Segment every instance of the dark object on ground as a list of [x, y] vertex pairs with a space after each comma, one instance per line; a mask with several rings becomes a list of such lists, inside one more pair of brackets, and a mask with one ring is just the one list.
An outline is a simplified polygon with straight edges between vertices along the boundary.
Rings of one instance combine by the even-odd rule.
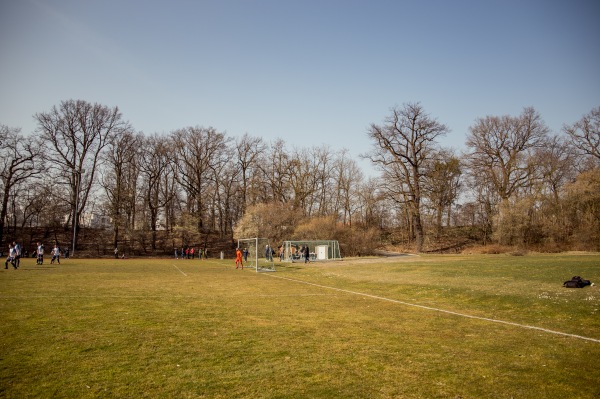
[[586, 286], [591, 284], [590, 280], [585, 280], [583, 279], [579, 276], [573, 276], [572, 279], [563, 283], [563, 286], [567, 288], [582, 288]]

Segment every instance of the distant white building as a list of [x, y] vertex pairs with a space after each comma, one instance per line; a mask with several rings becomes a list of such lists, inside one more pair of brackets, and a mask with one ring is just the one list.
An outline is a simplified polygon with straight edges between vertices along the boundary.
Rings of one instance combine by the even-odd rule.
[[107, 229], [112, 227], [112, 218], [108, 216], [95, 213], [82, 213], [81, 216], [81, 225], [87, 227], [97, 229]]

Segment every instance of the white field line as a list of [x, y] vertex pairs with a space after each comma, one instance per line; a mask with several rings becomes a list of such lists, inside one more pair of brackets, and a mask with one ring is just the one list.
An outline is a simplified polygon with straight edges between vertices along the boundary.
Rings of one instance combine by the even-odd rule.
[[597, 339], [548, 329], [535, 326], [521, 324], [502, 320], [483, 317], [465, 314], [443, 309], [410, 303], [398, 300], [383, 297], [334, 287], [298, 280], [286, 277], [277, 276], [272, 274], [267, 274], [271, 277], [277, 278], [290, 281], [336, 291], [390, 302], [404, 305], [453, 315], [468, 318], [507, 325], [540, 331], [547, 333], [575, 338], [593, 342], [600, 343], [600, 339]]
[[185, 273], [174, 264], [171, 265], [176, 269], [182, 274], [187, 277], [187, 274]]
[[261, 297], [259, 298], [266, 297], [272, 297], [276, 298], [283, 297], [300, 297], [321, 296], [329, 296], [327, 297], [338, 296], [335, 294], [277, 294], [271, 295], [265, 294], [263, 295], [257, 295], [254, 297]]

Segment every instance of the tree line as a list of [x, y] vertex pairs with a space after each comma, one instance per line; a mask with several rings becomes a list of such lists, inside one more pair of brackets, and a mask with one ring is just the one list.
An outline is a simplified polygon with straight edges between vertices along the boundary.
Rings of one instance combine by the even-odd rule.
[[556, 133], [550, 132], [539, 113], [529, 106], [518, 115], [487, 116], [479, 118], [469, 127], [463, 153], [439, 145], [449, 128], [427, 113], [421, 103], [409, 103], [390, 109], [390, 114], [381, 124], [372, 124], [366, 132], [373, 146], [362, 157], [369, 160], [380, 174], [367, 178], [347, 150], [324, 147], [290, 147], [282, 138], [269, 142], [258, 136], [233, 137], [212, 127], [187, 126], [162, 135], [138, 132], [124, 119], [118, 107], [110, 107], [81, 100], [67, 100], [45, 112], [35, 114], [36, 134], [24, 135], [19, 129], [0, 125], [0, 170], [1, 176], [0, 243], [23, 239], [24, 230], [38, 228], [60, 230], [76, 248], [78, 233], [91, 215], [104, 216], [113, 246], [126, 244], [131, 251], [157, 254], [170, 253], [174, 246], [199, 245], [209, 234], [231, 242], [234, 238], [267, 237], [276, 242], [286, 239], [338, 239], [345, 256], [370, 253], [374, 248], [390, 245], [420, 251], [467, 243], [494, 244], [551, 250], [574, 249], [600, 250], [600, 106]]

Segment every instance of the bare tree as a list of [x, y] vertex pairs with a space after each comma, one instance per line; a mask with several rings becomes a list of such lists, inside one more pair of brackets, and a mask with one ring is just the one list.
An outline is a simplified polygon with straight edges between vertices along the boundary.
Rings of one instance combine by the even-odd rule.
[[143, 142], [143, 136], [134, 134], [131, 130], [126, 130], [112, 141], [108, 146], [104, 156], [105, 164], [101, 178], [101, 184], [105, 191], [107, 198], [108, 212], [112, 219], [113, 227], [113, 245], [117, 248], [120, 237], [120, 230], [122, 226], [127, 230], [132, 229], [130, 215], [135, 206], [135, 199], [137, 187], [139, 168], [140, 147]]
[[570, 126], [565, 126], [563, 129], [571, 138], [575, 147], [583, 154], [590, 155], [600, 162], [600, 107], [596, 107], [590, 111], [590, 113], [584, 116], [577, 122]]
[[577, 157], [573, 148], [562, 136], [554, 136], [548, 138], [544, 145], [536, 150], [534, 157], [535, 163], [539, 169], [540, 177], [539, 181], [541, 186], [540, 191], [550, 194], [555, 204], [558, 203], [560, 194], [564, 185], [571, 181], [575, 180], [576, 176]]
[[237, 163], [241, 173], [241, 180], [242, 188], [241, 192], [242, 198], [242, 202], [244, 209], [249, 205], [247, 195], [250, 183], [255, 173], [258, 169], [260, 160], [267, 147], [262, 138], [258, 137], [251, 137], [247, 133], [235, 141], [235, 150]]
[[530, 184], [534, 166], [532, 162], [532, 152], [543, 145], [546, 141], [548, 129], [538, 113], [531, 107], [527, 107], [518, 117], [504, 116], [489, 116], [478, 119], [471, 128], [465, 144], [471, 149], [468, 155], [468, 164], [471, 172], [479, 176], [484, 176], [493, 185], [501, 199], [506, 200], [518, 190]]
[[173, 176], [166, 176], [173, 171], [171, 167], [172, 160], [172, 149], [167, 142], [167, 138], [158, 135], [154, 135], [146, 138], [141, 148], [140, 166], [141, 190], [144, 203], [145, 221], [146, 225], [151, 232], [151, 246], [152, 250], [156, 250], [157, 234], [161, 214], [164, 210], [165, 206], [171, 201], [175, 193], [164, 189], [165, 183], [174, 180]]
[[313, 147], [311, 156], [314, 158], [315, 182], [315, 190], [310, 201], [310, 215], [326, 216], [333, 213], [331, 202], [335, 190], [334, 185], [335, 155], [331, 149], [325, 146]]
[[[21, 215], [21, 228], [36, 226], [39, 226], [42, 219], [42, 214], [47, 212], [48, 208], [60, 208], [59, 204], [53, 200], [53, 194], [50, 182], [39, 181], [39, 179], [33, 179], [24, 184], [19, 196]], [[67, 208], [65, 212], [60, 214], [69, 213]]]
[[[347, 151], [343, 150], [339, 154], [335, 162], [333, 171], [335, 178], [331, 188], [336, 193], [332, 196], [334, 205], [333, 211], [338, 219], [341, 214], [341, 222], [344, 224], [352, 225], [352, 217], [356, 208], [360, 205], [358, 198], [358, 191], [362, 184], [363, 179], [363, 175], [355, 161], [347, 156]], [[364, 194], [368, 196], [369, 192]]]
[[468, 214], [469, 224], [472, 228], [479, 231], [478, 236], [485, 246], [491, 239], [493, 232], [493, 218], [496, 213], [496, 209], [500, 203], [501, 199], [498, 194], [492, 183], [483, 175], [469, 174], [468, 184], [475, 199], [472, 203], [467, 203], [463, 206], [463, 210]]
[[568, 225], [563, 230], [569, 233], [573, 247], [595, 251], [600, 250], [600, 168], [597, 167], [581, 173], [577, 177], [575, 181], [566, 184], [563, 192]]
[[375, 178], [370, 178], [356, 187], [357, 196], [356, 200], [360, 214], [360, 219], [366, 228], [383, 228], [386, 213], [385, 200], [380, 180]]
[[311, 206], [310, 202], [311, 198], [316, 192], [317, 177], [318, 171], [316, 165], [315, 159], [312, 155], [312, 151], [307, 148], [294, 149], [294, 151], [290, 156], [288, 180], [292, 196], [293, 208], [301, 212], [306, 216], [310, 216]]
[[[567, 136], [561, 135], [556, 135], [548, 138], [543, 146], [535, 150], [533, 163], [537, 166], [535, 171], [536, 175], [535, 184], [532, 184], [527, 195], [529, 202], [529, 208], [525, 217], [529, 222], [525, 227], [523, 236], [527, 242], [532, 243], [563, 245], [567, 243], [570, 229], [568, 216], [570, 205], [564, 200], [565, 194], [565, 188], [568, 183], [575, 180], [577, 175], [577, 169], [581, 164], [577, 161], [579, 157], [576, 150], [571, 144]], [[587, 159], [592, 161], [592, 156]], [[522, 204], [527, 202], [521, 200]]]
[[447, 223], [450, 224], [451, 216], [451, 208], [457, 198], [461, 183], [460, 179], [462, 174], [461, 166], [459, 160], [453, 153], [446, 151], [440, 151], [434, 160], [430, 163], [425, 186], [427, 195], [436, 213], [436, 225], [438, 238], [441, 234], [442, 222], [442, 217], [445, 210], [447, 213]]
[[20, 129], [10, 128], [0, 124], [0, 171], [1, 197], [0, 220], [0, 244], [3, 243], [4, 236], [5, 222], [7, 215], [9, 200], [14, 188], [18, 185], [27, 181], [39, 175], [43, 170], [43, 166], [41, 154], [41, 145], [32, 137], [23, 137], [20, 133]]
[[217, 225], [219, 226], [220, 237], [223, 238], [228, 234], [232, 234], [233, 230], [234, 220], [233, 216], [241, 217], [243, 214], [244, 203], [241, 195], [238, 194], [243, 191], [240, 180], [241, 171], [238, 164], [233, 160], [233, 150], [230, 156], [223, 158], [221, 163], [216, 164], [213, 169], [215, 185], [215, 206], [218, 217]]
[[[54, 106], [51, 111], [34, 115], [38, 125], [38, 130], [41, 136], [50, 146], [46, 156], [54, 168], [58, 170], [56, 177], [59, 184], [64, 184], [69, 187], [71, 195], [68, 201], [71, 205], [73, 214], [72, 223], [74, 233], [79, 228], [80, 216], [85, 208], [91, 191], [94, 184], [101, 153], [115, 136], [129, 129], [128, 124], [122, 120], [122, 116], [117, 107], [111, 108], [98, 104], [92, 104], [82, 100], [70, 100], [61, 102], [59, 107]], [[76, 234], [74, 234], [72, 246], [76, 247]]]
[[[179, 185], [177, 177], [178, 168], [173, 159], [168, 162], [168, 167], [162, 177], [159, 192], [159, 197], [164, 204], [163, 208], [164, 222], [164, 229], [172, 232], [176, 224], [178, 216], [182, 214], [182, 192], [178, 189]], [[167, 147], [172, 151], [173, 151], [172, 147]]]
[[172, 135], [174, 150], [176, 155], [177, 177], [179, 183], [186, 190], [189, 209], [189, 213], [195, 216], [198, 222], [198, 232], [202, 231], [208, 201], [205, 201], [206, 193], [214, 189], [211, 185], [213, 181], [213, 171], [222, 160], [230, 141], [223, 132], [217, 132], [215, 128], [189, 127], [174, 131]]
[[266, 159], [268, 160], [260, 167], [261, 171], [262, 187], [263, 194], [260, 202], [266, 203], [274, 201], [286, 203], [293, 198], [293, 193], [290, 187], [290, 177], [293, 169], [290, 154], [288, 154], [284, 140], [278, 139], [270, 145]]
[[510, 199], [517, 200], [516, 195], [520, 193], [525, 194], [542, 178], [541, 168], [536, 164], [535, 152], [548, 142], [548, 129], [541, 117], [532, 107], [526, 107], [518, 117], [512, 117], [507, 115], [499, 117], [493, 115], [478, 119], [470, 129], [466, 142], [471, 151], [467, 156], [467, 164], [473, 177], [471, 181], [479, 186], [475, 191], [479, 193], [483, 212], [487, 224], [484, 228], [484, 236], [488, 238], [490, 231], [505, 243], [513, 243], [514, 236], [507, 233], [514, 231], [516, 213], [511, 211]]
[[411, 219], [411, 225], [414, 229], [417, 252], [422, 251], [424, 240], [424, 231], [421, 215], [422, 187], [423, 181], [426, 176], [425, 163], [433, 157], [437, 138], [447, 133], [448, 128], [428, 115], [419, 103], [409, 103], [400, 108], [392, 108], [392, 115], [385, 120], [385, 124], [380, 126], [372, 124], [368, 133], [373, 142], [373, 151], [366, 156], [378, 167], [382, 170], [387, 181], [387, 188], [389, 193], [394, 200], [407, 205]]

